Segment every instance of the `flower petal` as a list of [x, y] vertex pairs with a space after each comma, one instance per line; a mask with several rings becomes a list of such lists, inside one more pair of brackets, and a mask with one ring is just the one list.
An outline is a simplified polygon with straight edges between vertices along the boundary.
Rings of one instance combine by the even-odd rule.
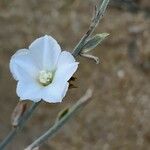
[[38, 61], [36, 62], [41, 64], [41, 68], [43, 68], [45, 70], [49, 70], [49, 69], [53, 70], [55, 67], [57, 63], [59, 55], [60, 55], [61, 51], [61, 49], [59, 45], [55, 39], [50, 36], [45, 35], [45, 36], [39, 38], [34, 41], [29, 47], [30, 51], [31, 50], [33, 57]]
[[66, 51], [62, 51], [64, 52], [60, 52], [62, 53], [60, 54], [57, 66], [60, 66], [72, 63], [76, 62], [75, 61], [75, 59], [71, 53]]
[[10, 64], [10, 70], [13, 75], [13, 77], [17, 80], [25, 80], [30, 77], [35, 78], [39, 70], [38, 66], [37, 65], [31, 55], [29, 50], [25, 49], [22, 49], [18, 51], [11, 57]]
[[56, 83], [54, 83], [50, 85], [44, 89], [43, 88], [43, 92], [42, 99], [47, 102], [52, 103], [56, 103], [61, 102], [64, 97], [65, 96], [69, 86], [69, 83], [68, 82], [61, 84], [58, 82]]
[[69, 83], [67, 82], [63, 92], [62, 95], [63, 99], [64, 98], [67, 92], [69, 87]]
[[17, 94], [20, 98], [22, 100], [28, 100], [28, 99], [33, 101], [36, 102], [37, 102], [41, 100], [41, 96], [42, 90], [43, 87], [35, 81], [31, 79], [27, 81], [19, 81], [17, 85]]
[[72, 76], [75, 72], [77, 70], [79, 62], [78, 64], [78, 62], [74, 62], [74, 63], [63, 65], [62, 66], [58, 66], [58, 67], [55, 73], [54, 77], [53, 82], [58, 82], [59, 80], [59, 83], [66, 81], [67, 82]]

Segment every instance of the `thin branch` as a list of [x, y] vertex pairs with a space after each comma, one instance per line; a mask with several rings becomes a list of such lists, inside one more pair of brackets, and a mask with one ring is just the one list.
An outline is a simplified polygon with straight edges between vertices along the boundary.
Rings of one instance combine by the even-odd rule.
[[109, 2], [109, 0], [103, 0], [102, 5], [100, 0], [99, 1], [98, 5], [95, 7], [95, 14], [93, 18], [92, 19], [90, 26], [88, 30], [83, 36], [79, 42], [74, 49], [75, 50], [71, 53], [75, 56], [77, 56], [82, 50], [83, 45], [84, 47], [85, 42], [90, 36], [94, 31], [97, 26], [99, 22], [102, 18], [104, 14], [106, 9]]
[[46, 131], [45, 134], [44, 134], [35, 141], [24, 150], [32, 150], [37, 147], [38, 147], [47, 140], [56, 134], [59, 129], [77, 112], [77, 110], [89, 102], [89, 100], [92, 96], [93, 91], [92, 89], [88, 89], [84, 96], [79, 99], [73, 106], [69, 108], [69, 110], [61, 119], [56, 121], [53, 126]]

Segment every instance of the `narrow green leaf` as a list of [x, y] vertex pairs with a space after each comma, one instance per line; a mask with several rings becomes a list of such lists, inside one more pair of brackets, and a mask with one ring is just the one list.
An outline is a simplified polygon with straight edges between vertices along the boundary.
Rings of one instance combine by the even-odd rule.
[[96, 45], [97, 46], [110, 34], [106, 33], [101, 33], [103, 34], [97, 34], [93, 37], [88, 40], [83, 47], [83, 49], [82, 53], [86, 53], [94, 49], [95, 47], [96, 49]]

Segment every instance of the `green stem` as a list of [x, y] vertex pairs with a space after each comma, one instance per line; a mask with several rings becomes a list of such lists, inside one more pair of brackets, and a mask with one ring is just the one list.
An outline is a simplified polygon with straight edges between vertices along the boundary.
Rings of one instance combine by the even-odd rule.
[[87, 40], [94, 31], [97, 26], [99, 22], [102, 18], [104, 14], [106, 9], [109, 2], [109, 0], [103, 0], [102, 4], [101, 1], [102, 0], [99, 0], [99, 2], [96, 8], [94, 18], [93, 16], [92, 21], [87, 32], [85, 33], [79, 42], [75, 47], [72, 53], [75, 57], [81, 53], [79, 52], [81, 52], [86, 40]]

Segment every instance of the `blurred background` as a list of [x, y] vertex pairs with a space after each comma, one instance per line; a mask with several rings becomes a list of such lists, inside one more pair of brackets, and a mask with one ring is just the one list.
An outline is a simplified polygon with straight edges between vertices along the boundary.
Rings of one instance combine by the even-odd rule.
[[[62, 104], [48, 104], [44, 103], [39, 106], [32, 118], [28, 123], [23, 130], [6, 149], [11, 150], [21, 150], [29, 144], [45, 131], [54, 121], [59, 111], [65, 107], [74, 103], [81, 97], [89, 86], [94, 85], [95, 87], [94, 95], [90, 103], [76, 114], [74, 118], [69, 121], [54, 138], [45, 143], [40, 150], [131, 150], [149, 150], [150, 146], [150, 0], [111, 0], [107, 12], [101, 21], [95, 33], [107, 32], [111, 35], [99, 46], [92, 53], [99, 57], [101, 61], [99, 65], [95, 65], [95, 63], [84, 58], [77, 58], [80, 62], [80, 67], [78, 71], [75, 75], [77, 78], [76, 84], [78, 89], [70, 89]], [[96, 0], [87, 0], [85, 1], [79, 0], [2, 0], [0, 2], [0, 98], [0, 141], [4, 138], [11, 128], [10, 121], [11, 113], [18, 102], [18, 98], [16, 94], [16, 82], [12, 77], [9, 70], [9, 62], [10, 58], [18, 49], [28, 47], [33, 40], [43, 35], [48, 34], [53, 36], [60, 44], [63, 49], [72, 50], [84, 33], [86, 32], [90, 22]]]

